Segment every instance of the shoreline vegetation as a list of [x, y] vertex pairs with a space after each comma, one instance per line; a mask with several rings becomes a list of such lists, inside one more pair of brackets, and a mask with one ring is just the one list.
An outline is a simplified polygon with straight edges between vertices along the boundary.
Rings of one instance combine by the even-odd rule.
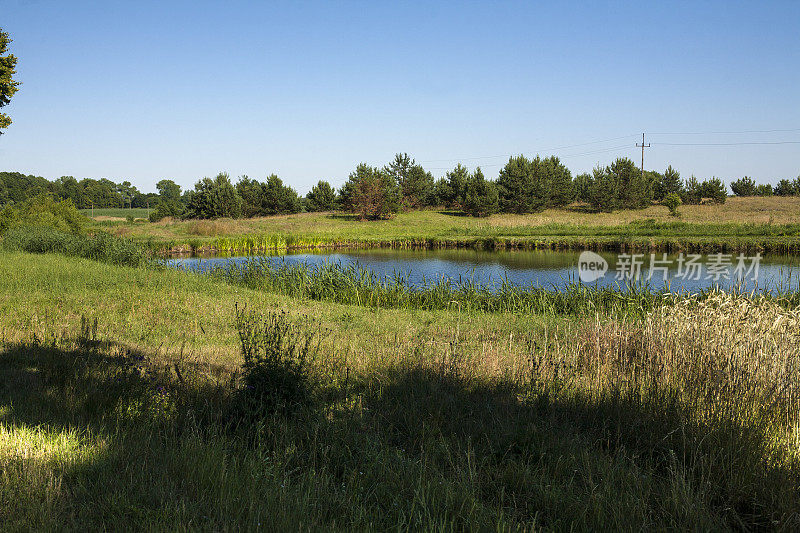
[[388, 220], [363, 222], [350, 215], [338, 213], [307, 213], [247, 219], [186, 220], [165, 219], [157, 223], [129, 222], [122, 219], [94, 221], [92, 227], [136, 240], [157, 254], [244, 254], [289, 250], [355, 248], [471, 248], [485, 250], [533, 249], [615, 251], [655, 252], [800, 254], [800, 198], [788, 197], [730, 198], [726, 204], [686, 206], [680, 219], [670, 216], [663, 206], [654, 206], [642, 210], [607, 213], [586, 212], [580, 204], [569, 208], [549, 209], [535, 215], [516, 215], [504, 214], [478, 219], [447, 211], [419, 210], [401, 213]]

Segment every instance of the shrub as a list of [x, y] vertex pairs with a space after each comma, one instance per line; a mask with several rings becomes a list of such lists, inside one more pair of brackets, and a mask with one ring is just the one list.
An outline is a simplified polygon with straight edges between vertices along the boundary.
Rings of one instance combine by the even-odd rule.
[[271, 412], [291, 410], [310, 404], [313, 386], [308, 372], [311, 359], [316, 356], [321, 338], [315, 325], [305, 317], [297, 322], [292, 321], [284, 311], [270, 312], [265, 315], [241, 310], [236, 306], [235, 317], [243, 359], [242, 387], [238, 390], [236, 405], [242, 415], [246, 417], [260, 416]]
[[6, 206], [0, 213], [0, 236], [12, 228], [24, 226], [32, 226], [47, 227], [71, 234], [80, 234], [84, 232], [88, 221], [75, 207], [71, 200], [56, 201], [48, 195], [43, 194], [17, 204]]
[[75, 235], [52, 228], [39, 226], [19, 226], [8, 231], [3, 238], [3, 249], [22, 251], [30, 253], [56, 253], [85, 258], [118, 265], [133, 266], [139, 266], [149, 262], [149, 258], [144, 249], [133, 241], [115, 236], [105, 232], [100, 232], [94, 235]]
[[773, 196], [773, 190], [772, 185], [768, 184], [761, 184], [756, 187], [756, 196], [760, 196], [762, 197], [769, 196]]
[[747, 176], [731, 182], [730, 187], [735, 196], [756, 196], [757, 187], [753, 179]]
[[727, 198], [727, 189], [724, 183], [718, 178], [712, 178], [701, 183], [701, 197], [710, 199], [712, 203], [724, 204]]
[[[800, 195], [800, 187], [796, 186], [794, 182], [787, 179], [781, 179], [774, 189], [774, 194], [778, 196], [791, 196]], [[800, 184], [800, 178], [796, 181]]]
[[664, 206], [668, 208], [671, 215], [676, 217], [679, 216], [678, 208], [682, 203], [680, 196], [674, 192], [665, 196], [662, 202]]
[[166, 199], [168, 200], [162, 200], [150, 214], [149, 218], [151, 222], [156, 222], [168, 217], [175, 219], [181, 218], [185, 212], [185, 206], [178, 200]]

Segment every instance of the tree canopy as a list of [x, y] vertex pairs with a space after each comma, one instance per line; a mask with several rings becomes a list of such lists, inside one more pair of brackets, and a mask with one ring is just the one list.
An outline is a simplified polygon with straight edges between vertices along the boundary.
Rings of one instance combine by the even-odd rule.
[[[17, 58], [12, 54], [7, 54], [8, 46], [12, 41], [7, 33], [0, 28], [0, 108], [4, 107], [10, 103], [12, 97], [18, 90], [20, 83], [14, 80], [13, 76], [16, 72], [15, 68], [17, 63]], [[2, 134], [2, 130], [8, 128], [12, 122], [11, 118], [6, 114], [0, 112], [0, 134]]]

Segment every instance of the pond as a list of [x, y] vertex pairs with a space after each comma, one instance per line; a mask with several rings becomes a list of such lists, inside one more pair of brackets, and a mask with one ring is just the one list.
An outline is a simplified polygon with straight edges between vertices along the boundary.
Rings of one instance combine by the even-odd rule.
[[[479, 251], [466, 249], [424, 250], [369, 249], [365, 250], [299, 252], [268, 256], [269, 262], [317, 266], [331, 261], [345, 266], [357, 265], [383, 277], [391, 277], [401, 273], [412, 284], [417, 286], [443, 278], [459, 281], [471, 280], [478, 284], [490, 286], [506, 282], [523, 287], [533, 286], [557, 289], [573, 282], [581, 281], [602, 287], [618, 287], [634, 281], [657, 290], [667, 287], [674, 291], [695, 291], [713, 286], [778, 291], [799, 289], [800, 256], [773, 256], [755, 257], [748, 255], [639, 254], [635, 255], [570, 251]], [[202, 271], [211, 267], [247, 261], [253, 256], [235, 257], [177, 258], [168, 261], [171, 266]]]

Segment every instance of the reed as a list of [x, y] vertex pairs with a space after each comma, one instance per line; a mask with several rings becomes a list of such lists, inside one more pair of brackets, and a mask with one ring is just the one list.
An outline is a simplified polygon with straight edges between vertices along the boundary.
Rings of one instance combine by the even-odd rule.
[[[205, 272], [210, 276], [240, 286], [302, 298], [378, 308], [390, 308], [436, 310], [458, 309], [465, 312], [520, 313], [548, 316], [591, 316], [597, 314], [643, 318], [654, 309], [687, 298], [689, 294], [653, 290], [646, 284], [622, 284], [616, 287], [600, 287], [569, 280], [561, 287], [518, 286], [505, 280], [497, 284], [481, 284], [468, 277], [453, 279], [445, 277], [424, 281], [418, 286], [411, 283], [407, 273], [397, 272], [392, 275], [382, 276], [357, 264], [343, 265], [337, 262], [327, 262], [314, 266], [303, 264], [289, 264], [283, 261], [262, 257], [253, 257], [244, 262], [217, 265]], [[792, 290], [782, 290], [778, 287], [772, 290], [753, 291], [752, 298], [773, 300], [787, 307], [800, 305], [800, 292]], [[694, 297], [701, 300], [714, 293], [713, 288], [697, 292]]]

